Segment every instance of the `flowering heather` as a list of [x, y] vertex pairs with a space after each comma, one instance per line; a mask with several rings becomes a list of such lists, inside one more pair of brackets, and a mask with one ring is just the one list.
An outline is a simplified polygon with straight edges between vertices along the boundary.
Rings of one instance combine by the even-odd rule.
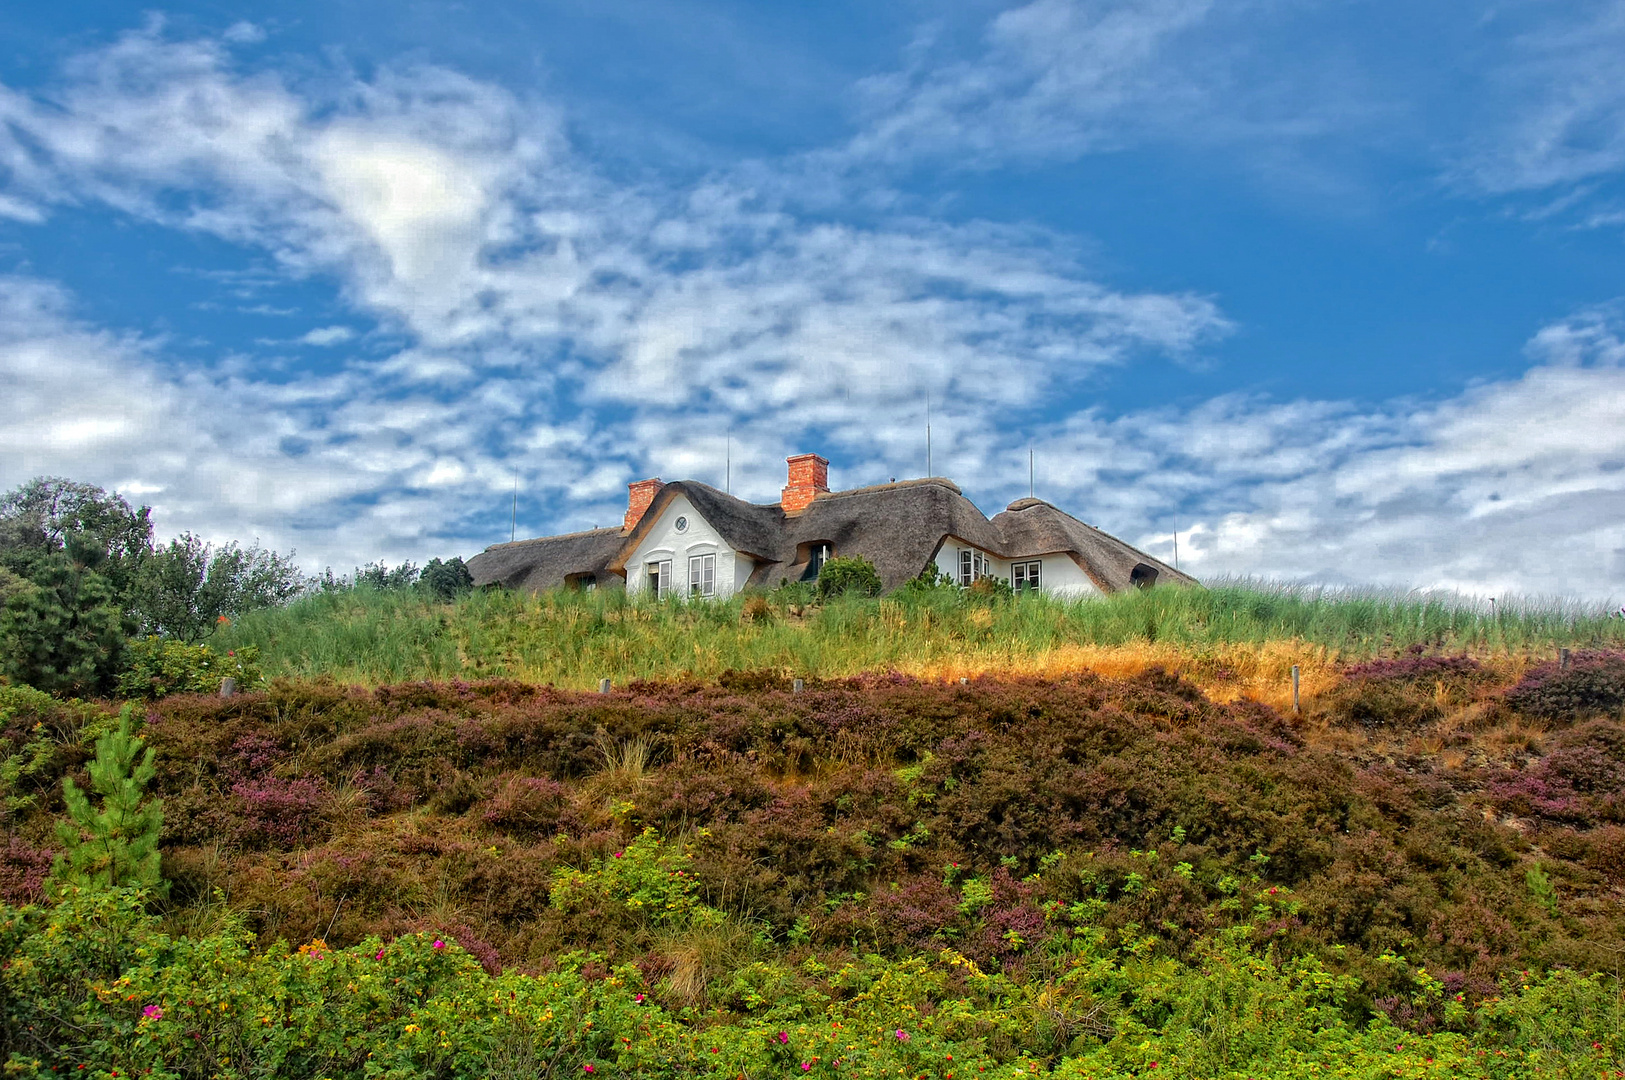
[[[1359, 986], [1346, 997], [1354, 1014], [1388, 998], [1396, 1020], [1447, 1031], [1446, 1011], [1424, 994], [1418, 971], [1452, 978], [1471, 1003], [1512, 972], [1558, 965], [1602, 969], [1625, 940], [1618, 864], [1625, 864], [1625, 725], [1608, 716], [1565, 725], [1538, 723], [1503, 700], [1510, 664], [1416, 655], [1359, 668], [1292, 717], [1253, 700], [1216, 701], [1171, 668], [1119, 679], [1089, 675], [936, 682], [895, 674], [808, 681], [801, 694], [774, 674], [710, 682], [638, 683], [597, 695], [493, 680], [366, 688], [281, 682], [263, 694], [162, 699], [147, 734], [158, 753], [157, 793], [166, 799], [165, 874], [174, 882], [175, 921], [218, 917], [202, 906], [219, 888], [265, 946], [323, 938], [341, 950], [373, 937], [368, 963], [391, 965], [399, 936], [424, 931], [423, 951], [494, 971], [552, 972], [571, 953], [593, 954], [592, 980], [635, 979], [640, 1008], [752, 1013], [767, 992], [764, 970], [789, 963], [793, 986], [818, 985], [864, 955], [894, 965], [953, 953], [951, 988], [968, 994], [978, 972], [1026, 993], [1086, 942], [1144, 943], [1146, 962], [1203, 963], [1216, 934], [1235, 932], [1286, 961], [1333, 955]], [[756, 1034], [757, 1050], [785, 1030], [783, 1074], [820, 1073], [846, 1050], [818, 1046], [776, 1014]], [[49, 835], [50, 808], [25, 806], [2, 827], [16, 866]], [[908, 1032], [923, 1056], [933, 1037], [901, 1014], [871, 1033]], [[50, 755], [39, 783], [49, 790], [83, 757]], [[1067, 1038], [1096, 1037], [1112, 1025], [1092, 1019]], [[1093, 1016], [1087, 1003], [1058, 1017]], [[1369, 707], [1371, 724], [1345, 722]]]

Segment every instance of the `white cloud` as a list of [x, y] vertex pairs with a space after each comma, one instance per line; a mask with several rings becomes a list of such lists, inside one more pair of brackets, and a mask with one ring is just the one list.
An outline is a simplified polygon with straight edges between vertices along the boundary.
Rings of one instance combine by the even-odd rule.
[[[564, 529], [618, 520], [627, 479], [657, 473], [721, 482], [730, 438], [735, 493], [776, 499], [784, 453], [817, 448], [834, 459], [837, 484], [860, 484], [924, 470], [924, 395], [934, 398], [933, 465], [979, 495], [1025, 493], [1025, 431], [1034, 431], [1042, 490], [1094, 522], [1152, 544], [1176, 504], [1191, 518], [1181, 552], [1198, 571], [1605, 594], [1625, 575], [1620, 488], [1625, 485], [1625, 348], [1614, 311], [1590, 310], [1534, 336], [1530, 374], [1442, 401], [1362, 410], [1337, 401], [1277, 403], [1236, 396], [1111, 419], [1086, 411], [1045, 427], [1037, 419], [1054, 399], [1075, 399], [1104, 370], [1149, 352], [1186, 358], [1231, 328], [1214, 299], [1190, 293], [1130, 293], [1096, 281], [1060, 237], [1029, 230], [874, 213], [863, 223], [797, 214], [763, 162], [682, 188], [611, 183], [571, 150], [556, 112], [445, 70], [418, 68], [300, 83], [239, 72], [222, 43], [169, 41], [151, 30], [80, 58], [47, 98], [0, 91], [0, 118], [27, 137], [0, 143], [18, 205], [48, 213], [62, 200], [98, 200], [132, 216], [270, 252], [287, 274], [334, 274], [349, 305], [410, 342], [387, 359], [336, 358], [323, 373], [267, 378], [248, 357], [204, 368], [166, 356], [158, 343], [82, 325], [61, 290], [28, 277], [0, 280], [0, 377], [27, 421], [0, 433], [0, 483], [56, 472], [151, 495], [162, 527], [297, 547], [319, 564], [472, 552], [491, 539], [517, 470], [532, 525]], [[983, 62], [875, 84], [874, 156], [982, 147], [1101, 147], [1147, 101], [1154, 116], [1194, 116], [1179, 83], [1157, 73], [1163, 50], [1213, 13], [1195, 0], [1107, 8], [1040, 0], [995, 22]], [[304, 344], [339, 345], [354, 332], [340, 324], [307, 332]]]
[[[1587, 0], [1542, 11], [1540, 24], [1514, 36], [1509, 50], [1487, 74], [1481, 97], [1485, 115], [1476, 123], [1452, 175], [1457, 182], [1496, 195], [1530, 192], [1561, 192], [1556, 202], [1532, 213], [1540, 218], [1577, 203], [1592, 207], [1596, 191], [1587, 185], [1599, 179], [1617, 176], [1625, 166], [1625, 82], [1621, 59], [1625, 49], [1625, 3], [1620, 0]], [[1589, 214], [1592, 225], [1617, 224], [1617, 210]]]
[[1184, 506], [1180, 550], [1186, 567], [1200, 574], [1250, 574], [1297, 580], [1449, 588], [1480, 593], [1552, 593], [1604, 598], [1625, 596], [1625, 373], [1619, 349], [1620, 322], [1605, 312], [1588, 311], [1536, 334], [1530, 352], [1549, 360], [1515, 380], [1484, 384], [1436, 403], [1395, 402], [1377, 411], [1334, 402], [1273, 403], [1241, 397], [1219, 399], [1187, 412], [1152, 412], [1106, 421], [1083, 415], [1039, 444], [1042, 460], [1087, 462], [1076, 474], [1049, 474], [1050, 490], [1170, 557], [1173, 507]]
[[348, 327], [339, 325], [314, 329], [301, 336], [298, 340], [303, 344], [321, 347], [344, 343], [351, 340], [356, 336], [354, 331]]

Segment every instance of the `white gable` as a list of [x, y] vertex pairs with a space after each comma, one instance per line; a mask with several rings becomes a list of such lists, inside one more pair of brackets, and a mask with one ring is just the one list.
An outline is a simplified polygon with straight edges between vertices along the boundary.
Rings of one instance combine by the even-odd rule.
[[[690, 593], [691, 559], [713, 556], [710, 571], [715, 597], [728, 597], [743, 587], [754, 565], [750, 558], [741, 555], [728, 545], [714, 527], [697, 512], [686, 496], [678, 494], [660, 512], [653, 525], [626, 562], [627, 591], [633, 594], [642, 594], [649, 588], [652, 568], [669, 561], [670, 588], [682, 596]], [[703, 564], [695, 564], [697, 573]]]

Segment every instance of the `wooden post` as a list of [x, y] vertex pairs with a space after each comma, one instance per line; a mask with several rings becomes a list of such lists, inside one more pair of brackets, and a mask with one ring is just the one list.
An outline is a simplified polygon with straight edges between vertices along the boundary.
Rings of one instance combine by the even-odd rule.
[[802, 693], [804, 689], [804, 680], [801, 678], [795, 678], [793, 681], [793, 692], [797, 694]]
[[611, 686], [611, 680], [608, 678], [601, 678], [599, 682], [598, 692], [602, 694], [606, 694], [610, 692]]
[[221, 680], [219, 692], [220, 698], [229, 698], [234, 696], [236, 691], [236, 680], [232, 677], [226, 677]]
[[1560, 671], [1567, 671], [1570, 661], [1570, 649], [1561, 647], [1558, 651], [1559, 655], [1559, 663]]
[[1292, 665], [1291, 670], [1292, 692], [1292, 708], [1294, 713], [1300, 712], [1300, 669], [1298, 665]]

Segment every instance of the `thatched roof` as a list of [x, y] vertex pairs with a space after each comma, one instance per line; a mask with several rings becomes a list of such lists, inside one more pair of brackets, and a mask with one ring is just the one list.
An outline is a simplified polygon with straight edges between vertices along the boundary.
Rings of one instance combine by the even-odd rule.
[[1148, 566], [1157, 571], [1156, 584], [1197, 584], [1195, 579], [1110, 535], [1069, 515], [1043, 500], [1029, 498], [1015, 501], [990, 522], [1003, 539], [1005, 547], [999, 553], [1009, 559], [1057, 553], [1068, 553], [1103, 592], [1119, 592], [1135, 586], [1133, 574], [1136, 566]]
[[470, 559], [467, 564], [475, 586], [498, 585], [526, 591], [540, 591], [560, 586], [570, 577], [585, 581], [588, 574], [597, 585], [620, 580], [607, 566], [623, 543], [623, 529], [612, 527], [556, 536], [494, 545]]
[[679, 481], [666, 484], [656, 495], [636, 527], [629, 533], [623, 533], [621, 546], [609, 568], [624, 573], [624, 562], [653, 527], [666, 507], [679, 495], [685, 496], [697, 512], [735, 550], [758, 559], [773, 559], [780, 548], [784, 516], [778, 505], [757, 505], [734, 497], [708, 485], [694, 481]]
[[1193, 578], [1040, 500], [1023, 498], [989, 521], [947, 478], [926, 478], [820, 494], [801, 512], [787, 515], [779, 504], [753, 504], [696, 481], [665, 484], [631, 533], [614, 528], [492, 546], [469, 562], [476, 585], [499, 584], [532, 591], [554, 587], [570, 579], [622, 582], [627, 561], [673, 499], [683, 495], [730, 547], [757, 560], [748, 585], [768, 587], [803, 576], [813, 549], [827, 542], [840, 555], [860, 555], [872, 560], [887, 591], [899, 586], [928, 567], [944, 542], [958, 540], [1005, 559], [1068, 554], [1105, 593], [1134, 588], [1136, 567], [1154, 569], [1156, 583], [1196, 584]]
[[955, 537], [989, 552], [998, 553], [1002, 545], [994, 527], [951, 481], [941, 478], [928, 478], [820, 494], [802, 513], [788, 520], [779, 569], [753, 575], [752, 584], [776, 584], [780, 576], [796, 580], [805, 569], [810, 548], [822, 540], [831, 543], [838, 554], [860, 554], [874, 562], [884, 588], [890, 590], [917, 576], [929, 564], [946, 538]]

